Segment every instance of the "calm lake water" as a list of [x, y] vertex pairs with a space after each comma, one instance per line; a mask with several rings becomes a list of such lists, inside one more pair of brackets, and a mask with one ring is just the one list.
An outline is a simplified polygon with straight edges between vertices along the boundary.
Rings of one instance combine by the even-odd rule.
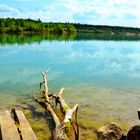
[[[44, 41], [37, 43], [27, 43], [20, 45], [16, 43], [11, 45], [9, 44], [0, 45], [0, 108], [15, 106], [23, 106], [28, 103], [29, 107], [32, 103], [36, 108], [38, 107], [32, 99], [32, 92], [34, 91], [39, 92], [39, 83], [41, 80], [41, 72], [50, 68], [49, 75], [49, 90], [57, 93], [62, 86], [66, 88], [64, 97], [69, 105], [74, 106], [77, 102], [79, 105], [79, 122], [81, 126], [81, 139], [92, 139], [95, 137], [93, 133], [97, 128], [106, 123], [112, 121], [116, 121], [120, 123], [125, 130], [127, 130], [129, 126], [140, 123], [137, 118], [137, 114], [136, 110], [140, 107], [140, 41], [102, 41], [94, 40], [86, 41], [80, 40], [82, 41]], [[39, 130], [33, 126], [36, 132]], [[39, 133], [38, 136], [42, 139], [40, 135]]]

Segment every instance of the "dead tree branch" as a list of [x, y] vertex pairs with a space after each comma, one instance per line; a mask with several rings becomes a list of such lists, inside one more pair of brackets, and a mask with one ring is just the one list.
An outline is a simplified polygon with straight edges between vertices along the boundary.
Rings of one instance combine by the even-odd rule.
[[[77, 113], [78, 105], [79, 104], [77, 104], [72, 108], [69, 107], [63, 98], [62, 95], [64, 91], [64, 88], [62, 87], [57, 95], [53, 93], [50, 94], [49, 92], [48, 85], [48, 79], [47, 81], [48, 72], [42, 72], [42, 82], [40, 84], [40, 91], [42, 96], [40, 100], [34, 97], [35, 101], [41, 105], [41, 106], [47, 110], [55, 124], [55, 128], [53, 132], [53, 139], [56, 140], [63, 140], [67, 139], [68, 140], [70, 139], [70, 135], [72, 126], [72, 117], [75, 112]], [[50, 98], [51, 98], [55, 101], [55, 105], [59, 104], [60, 106], [61, 112], [63, 113], [64, 117], [62, 121], [61, 122], [58, 116], [54, 110], [50, 102]], [[76, 118], [77, 133], [74, 129], [75, 133], [75, 135], [80, 133], [78, 131], [78, 127], [77, 120]], [[75, 139], [78, 140], [78, 136], [75, 136]], [[76, 115], [77, 117], [77, 114]]]

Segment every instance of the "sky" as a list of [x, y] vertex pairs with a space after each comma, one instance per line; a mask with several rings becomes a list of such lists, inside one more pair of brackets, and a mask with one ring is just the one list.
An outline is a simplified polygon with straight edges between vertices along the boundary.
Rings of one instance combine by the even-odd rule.
[[140, 0], [0, 0], [0, 17], [5, 17], [23, 18], [40, 19], [44, 22], [61, 22], [80, 23], [84, 24], [103, 25], [123, 26], [136, 27], [140, 27]]

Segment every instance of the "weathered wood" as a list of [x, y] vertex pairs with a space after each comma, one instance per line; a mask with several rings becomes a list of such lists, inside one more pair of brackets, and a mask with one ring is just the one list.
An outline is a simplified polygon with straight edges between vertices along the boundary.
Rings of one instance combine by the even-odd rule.
[[25, 116], [21, 110], [15, 110], [15, 112], [19, 121], [19, 129], [21, 133], [21, 135], [23, 140], [37, 140], [37, 138], [29, 124]]
[[27, 120], [26, 119], [25, 115], [23, 114], [22, 110], [18, 110], [12, 109], [13, 110], [7, 109], [3, 109], [1, 110], [0, 111], [0, 140], [37, 140], [37, 138], [34, 133]]
[[48, 86], [47, 75], [47, 71], [46, 73], [42, 72], [43, 83], [42, 81], [43, 85], [44, 83], [44, 88], [45, 102], [45, 106], [46, 104], [45, 109], [48, 110], [49, 113], [51, 117], [52, 117], [55, 124], [55, 127], [57, 127], [61, 124], [60, 123], [59, 119], [56, 114], [52, 108], [50, 104], [50, 102], [48, 94]]
[[[72, 108], [69, 107], [65, 101], [62, 96], [64, 90], [63, 86], [60, 90], [58, 95], [54, 94], [55, 93], [50, 94], [48, 90], [48, 84], [47, 77], [48, 73], [46, 72], [47, 73], [42, 72], [42, 82], [40, 83], [40, 87], [41, 95], [43, 95], [43, 96], [40, 100], [34, 97], [37, 102], [44, 108], [48, 111], [55, 125], [55, 127], [53, 131], [53, 136], [52, 136], [54, 140], [58, 140], [70, 139], [71, 126], [72, 120], [71, 122], [72, 116], [76, 111], [76, 119], [77, 121], [77, 116], [78, 104], [77, 104]], [[55, 112], [52, 107], [50, 100], [50, 98], [54, 99], [55, 101], [56, 107], [58, 103], [59, 104], [62, 112], [64, 116], [64, 118], [63, 120], [59, 119], [58, 115]], [[77, 122], [76, 120], [76, 124], [77, 130], [75, 130], [75, 139], [78, 140], [79, 134], [79, 127]]]
[[1, 134], [2, 140], [20, 140], [20, 136], [14, 121], [11, 115], [11, 114], [10, 110], [1, 110], [0, 113], [0, 120], [1, 130]]

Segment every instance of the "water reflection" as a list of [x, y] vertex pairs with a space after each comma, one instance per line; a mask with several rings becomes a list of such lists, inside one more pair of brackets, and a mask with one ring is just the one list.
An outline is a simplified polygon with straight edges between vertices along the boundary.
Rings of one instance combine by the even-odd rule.
[[28, 44], [37, 43], [39, 44], [44, 41], [71, 41], [75, 40], [79, 41], [84, 40], [84, 41], [89, 40], [107, 40], [122, 41], [126, 41], [124, 40], [131, 41], [138, 41], [140, 40], [140, 36], [137, 35], [133, 36], [127, 36], [122, 34], [118, 35], [119, 34], [113, 35], [109, 34], [97, 33], [79, 33], [75, 34], [67, 34], [62, 35], [52, 34], [47, 35], [45, 34], [0, 34], [0, 46], [4, 46], [9, 44], [10, 45], [18, 44], [19, 45], [23, 45], [27, 43]]
[[[11, 47], [6, 46], [0, 48], [0, 66], [1, 64], [0, 71], [1, 71], [0, 76], [1, 77], [0, 84], [5, 84], [3, 83], [9, 82], [9, 84], [13, 84], [13, 86], [20, 83], [32, 85], [38, 82], [37, 79], [39, 73], [46, 68], [51, 67], [50, 79], [56, 80], [58, 76], [60, 80], [62, 75], [68, 84], [73, 78], [77, 78], [75, 82], [92, 82], [90, 83], [102, 82], [105, 84], [110, 83], [111, 85], [116, 83], [122, 85], [122, 81], [126, 85], [130, 83], [133, 85], [137, 85], [140, 78], [140, 53], [139, 42], [123, 42], [101, 41], [82, 41], [60, 42], [55, 41], [53, 42], [43, 42], [39, 44], [25, 44], [24, 47], [16, 45], [14, 45]], [[73, 75], [73, 77], [70, 76]]]
[[48, 34], [50, 35], [42, 34], [0, 34], [0, 44], [1, 46], [8, 45], [8, 44], [11, 45], [15, 44], [22, 45], [27, 43], [28, 44], [37, 43], [39, 44], [44, 41], [49, 40], [47, 41], [52, 41], [56, 40], [59, 41], [63, 41], [68, 40], [66, 41], [73, 40], [77, 37], [76, 36], [75, 34], [63, 35]]
[[[91, 128], [100, 126], [94, 123], [103, 121], [105, 119], [111, 118], [111, 120], [115, 120], [124, 121], [130, 125], [137, 122], [136, 115], [137, 117], [136, 111], [140, 106], [139, 100], [140, 98], [139, 92], [140, 90], [139, 86], [140, 80], [140, 42], [128, 41], [97, 41], [93, 40], [91, 41], [60, 41], [51, 41], [53, 42], [45, 41], [39, 43], [41, 44], [36, 43], [20, 45], [21, 44], [4, 45], [4, 47], [0, 47], [0, 106], [9, 106], [14, 105], [21, 104], [21, 100], [26, 103], [31, 103], [32, 90], [38, 91], [39, 86], [38, 85], [41, 79], [41, 72], [50, 67], [49, 78], [49, 83], [50, 91], [54, 91], [57, 92], [62, 85], [67, 89], [66, 91], [65, 98], [68, 103], [73, 106], [77, 102], [80, 106], [80, 113], [79, 120], [84, 127]], [[90, 126], [82, 123], [85, 118], [89, 121]], [[84, 114], [88, 114], [88, 116]]]

